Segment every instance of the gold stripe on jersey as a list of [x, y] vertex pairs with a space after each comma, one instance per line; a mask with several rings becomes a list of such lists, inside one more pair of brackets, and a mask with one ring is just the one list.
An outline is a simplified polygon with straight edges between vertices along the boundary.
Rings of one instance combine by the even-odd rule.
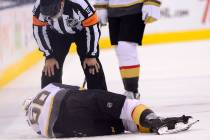
[[50, 104], [49, 109], [47, 122], [45, 128], [45, 133], [44, 131], [45, 135], [45, 136], [49, 137], [49, 132], [48, 134], [49, 130], [48, 132], [49, 127], [49, 123], [51, 114], [53, 108], [53, 104], [54, 98], [56, 96], [52, 96], [50, 100]]
[[94, 8], [99, 9], [101, 9], [106, 8], [104, 9], [108, 8], [108, 4], [96, 4], [95, 3]]
[[129, 68], [125, 68], [127, 69], [120, 68], [121, 77], [124, 78], [130, 78], [139, 77], [140, 67], [138, 66], [139, 67]]
[[143, 21], [147, 24], [148, 23], [156, 22], [154, 21], [158, 20], [150, 16], [146, 17], [147, 18]]
[[126, 4], [113, 5], [109, 4], [108, 7], [111, 8], [120, 8], [132, 6], [138, 4], [143, 3], [145, 1], [143, 0], [139, 0], [137, 1], [132, 3]]
[[145, 4], [143, 5], [153, 5], [159, 7], [160, 7], [161, 3], [160, 2], [152, 1], [147, 1], [143, 3]]
[[145, 110], [149, 108], [145, 106], [146, 105], [141, 104], [137, 106], [136, 106], [133, 111], [132, 113], [132, 117], [134, 121], [134, 122], [138, 127], [139, 131], [142, 133], [149, 133], [150, 131], [150, 129], [148, 128], [143, 127], [140, 123], [140, 118], [144, 110], [145, 112]]

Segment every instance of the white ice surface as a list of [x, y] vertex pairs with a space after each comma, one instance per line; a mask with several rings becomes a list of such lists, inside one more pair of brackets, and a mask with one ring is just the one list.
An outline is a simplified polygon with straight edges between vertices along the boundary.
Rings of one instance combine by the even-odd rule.
[[[87, 140], [98, 140], [96, 139], [105, 140], [156, 140], [199, 140], [210, 140], [210, 40], [206, 41], [201, 41], [173, 44], [169, 44], [150, 46], [139, 48], [139, 55], [141, 62], [141, 78], [139, 83], [142, 102], [154, 109], [156, 113], [165, 116], [176, 116], [184, 114], [191, 115], [196, 119], [201, 121], [188, 131], [177, 134], [159, 136], [152, 134], [126, 134], [114, 136], [93, 137], [87, 138], [81, 138]], [[43, 62], [42, 61], [13, 81], [0, 91], [0, 140], [15, 139], [19, 140], [30, 139], [35, 140], [44, 139], [33, 132], [28, 126], [25, 120], [21, 105], [22, 101], [26, 98], [36, 94], [39, 90], [40, 86], [40, 79]], [[123, 92], [123, 87], [121, 81], [114, 49], [101, 51], [100, 58], [104, 67], [108, 88], [111, 91], [121, 93]], [[67, 57], [64, 67], [64, 74], [63, 81], [67, 84], [81, 85], [84, 79], [79, 60], [77, 55], [73, 54]], [[78, 138], [68, 138], [70, 139], [74, 139], [78, 140]]]

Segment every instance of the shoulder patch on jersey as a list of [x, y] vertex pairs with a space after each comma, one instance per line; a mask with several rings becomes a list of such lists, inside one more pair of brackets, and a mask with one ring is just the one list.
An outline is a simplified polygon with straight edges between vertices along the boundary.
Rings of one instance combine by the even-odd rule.
[[90, 14], [91, 12], [91, 11], [90, 7], [88, 7], [84, 10], [88, 13], [86, 14]]

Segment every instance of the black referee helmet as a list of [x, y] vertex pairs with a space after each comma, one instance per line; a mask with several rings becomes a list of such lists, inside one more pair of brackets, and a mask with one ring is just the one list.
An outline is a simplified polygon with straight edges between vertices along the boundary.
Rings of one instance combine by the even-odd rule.
[[59, 12], [61, 8], [61, 1], [63, 0], [40, 0], [40, 10], [41, 14], [45, 16], [52, 17], [59, 13]]

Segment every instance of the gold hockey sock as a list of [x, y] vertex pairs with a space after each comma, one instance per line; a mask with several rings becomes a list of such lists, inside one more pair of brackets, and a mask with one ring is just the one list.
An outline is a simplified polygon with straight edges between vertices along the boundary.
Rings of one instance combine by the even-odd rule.
[[125, 90], [130, 91], [134, 93], [137, 93], [138, 91], [138, 84], [140, 69], [140, 65], [133, 65], [131, 66], [122, 66], [120, 67], [120, 71], [121, 75]]
[[136, 106], [133, 111], [132, 113], [132, 117], [135, 123], [138, 127], [138, 128], [141, 133], [150, 133], [151, 131], [149, 127], [148, 129], [148, 126], [145, 121], [147, 116], [152, 113], [154, 113], [154, 112], [144, 105], [143, 104], [139, 104], [141, 105]]

